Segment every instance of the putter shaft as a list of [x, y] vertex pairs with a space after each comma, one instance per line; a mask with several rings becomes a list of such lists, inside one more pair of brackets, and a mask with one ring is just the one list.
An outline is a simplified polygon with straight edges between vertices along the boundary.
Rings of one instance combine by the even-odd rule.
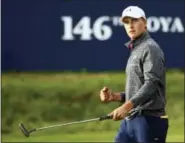
[[86, 120], [78, 121], [67, 123], [54, 125], [42, 127], [40, 128], [36, 128], [29, 130], [27, 130], [23, 124], [24, 123], [20, 123], [19, 126], [21, 130], [26, 137], [29, 137], [30, 133], [38, 130], [43, 130], [44, 129], [56, 127], [69, 125], [73, 124], [86, 123], [84, 122], [98, 121], [98, 120], [101, 121], [109, 119], [112, 119], [112, 117], [107, 115], [106, 116], [102, 116], [98, 118], [95, 118]]
[[74, 124], [76, 124], [88, 122], [99, 120], [101, 119], [99, 118], [93, 118], [95, 119], [90, 119], [81, 121], [77, 121], [68, 123], [61, 124], [53, 125], [45, 127], [37, 128], [34, 130], [43, 130], [43, 129], [56, 127], [69, 125]]

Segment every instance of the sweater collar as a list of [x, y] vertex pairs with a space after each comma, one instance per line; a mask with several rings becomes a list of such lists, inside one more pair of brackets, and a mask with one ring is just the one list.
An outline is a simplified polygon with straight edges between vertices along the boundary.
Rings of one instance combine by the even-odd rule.
[[142, 34], [137, 38], [133, 40], [131, 40], [126, 43], [125, 44], [126, 47], [130, 49], [131, 48], [133, 48], [137, 45], [141, 43], [145, 40], [150, 38], [150, 36], [148, 32], [145, 32]]

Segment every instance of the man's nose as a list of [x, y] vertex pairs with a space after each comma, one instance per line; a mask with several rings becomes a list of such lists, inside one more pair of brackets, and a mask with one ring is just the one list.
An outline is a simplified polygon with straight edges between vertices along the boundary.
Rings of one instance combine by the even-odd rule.
[[133, 29], [133, 24], [131, 22], [129, 25], [129, 29]]

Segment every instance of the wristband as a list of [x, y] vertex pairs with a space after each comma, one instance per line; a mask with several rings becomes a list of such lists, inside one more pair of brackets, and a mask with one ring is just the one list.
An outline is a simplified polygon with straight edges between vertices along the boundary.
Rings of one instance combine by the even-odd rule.
[[120, 93], [121, 97], [121, 102], [124, 102], [125, 100], [125, 93], [123, 92]]

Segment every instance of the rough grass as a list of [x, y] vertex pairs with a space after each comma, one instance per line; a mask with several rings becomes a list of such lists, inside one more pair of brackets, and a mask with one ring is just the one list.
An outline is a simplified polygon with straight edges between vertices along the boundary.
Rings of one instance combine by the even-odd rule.
[[[2, 75], [2, 132], [3, 130], [2, 141], [25, 141], [23, 142], [32, 141], [80, 141], [113, 141], [114, 136], [119, 126], [119, 122], [112, 122], [90, 123], [55, 129], [33, 133], [33, 136], [29, 138], [25, 138], [21, 133], [18, 127], [19, 121], [24, 121], [28, 128], [38, 127], [48, 125], [79, 120], [93, 118], [109, 112], [118, 105], [117, 103], [107, 104], [101, 104], [97, 95], [98, 95], [99, 89], [106, 85], [116, 91], [120, 91], [124, 90], [125, 81], [125, 77], [124, 73], [110, 73], [34, 73], [36, 74], [28, 73], [23, 73], [19, 74], [11, 73]], [[170, 124], [168, 136], [168, 142], [179, 142], [184, 140], [184, 73], [179, 71], [170, 71], [167, 75], [167, 110], [170, 120]]]

